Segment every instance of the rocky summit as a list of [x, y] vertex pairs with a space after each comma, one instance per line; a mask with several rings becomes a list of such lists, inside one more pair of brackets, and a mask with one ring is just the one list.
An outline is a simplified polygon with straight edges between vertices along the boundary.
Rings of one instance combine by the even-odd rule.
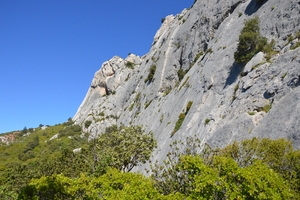
[[[197, 0], [190, 9], [184, 9], [180, 14], [167, 16], [156, 33], [149, 53], [141, 57], [133, 54], [124, 59], [116, 56], [102, 64], [100, 70], [96, 72], [89, 89], [73, 120], [83, 127], [83, 131], [92, 138], [104, 132], [106, 127], [116, 124], [120, 126], [141, 125], [147, 132], [152, 131], [158, 143], [158, 147], [154, 153], [152, 160], [162, 161], [169, 150], [169, 144], [176, 140], [183, 140], [188, 136], [197, 136], [202, 143], [206, 143], [213, 147], [223, 147], [235, 140], [240, 140], [255, 137], [267, 137], [273, 139], [286, 138], [291, 140], [295, 148], [300, 149], [300, 47], [300, 1], [292, 0], [285, 1], [279, 0], [258, 1], [252, 0], [228, 0], [224, 1], [216, 0]], [[272, 52], [256, 52], [250, 60], [243, 64], [238, 64], [235, 59], [235, 53], [238, 47], [241, 33], [246, 21], [259, 18], [259, 34], [273, 45]]]

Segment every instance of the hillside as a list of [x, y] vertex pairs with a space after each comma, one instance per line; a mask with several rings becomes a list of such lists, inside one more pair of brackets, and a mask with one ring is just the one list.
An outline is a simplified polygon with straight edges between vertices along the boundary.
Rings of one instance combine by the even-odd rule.
[[[300, 148], [299, 124], [300, 114], [299, 102], [300, 94], [300, 50], [299, 46], [300, 33], [300, 4], [296, 1], [284, 1], [276, 0], [270, 1], [240, 0], [221, 1], [217, 0], [207, 1], [199, 0], [189, 9], [184, 9], [180, 14], [167, 16], [156, 33], [150, 50], [146, 55], [140, 56], [130, 54], [124, 59], [116, 56], [102, 64], [100, 70], [96, 72], [86, 95], [76, 114], [73, 118], [76, 124], [81, 125], [84, 132], [89, 134], [90, 139], [102, 134], [106, 127], [116, 124], [120, 126], [138, 125], [143, 126], [147, 131], [152, 131], [158, 142], [158, 147], [152, 159], [162, 161], [170, 149], [169, 144], [176, 140], [183, 140], [188, 136], [196, 135], [201, 140], [202, 144], [207, 143], [213, 147], [223, 147], [235, 140], [240, 140], [255, 137], [265, 137], [273, 139], [286, 138], [291, 140], [295, 148]], [[266, 39], [264, 48], [254, 48], [254, 52], [249, 59], [244, 62], [237, 62], [236, 56], [241, 39], [241, 33], [248, 20], [258, 19], [258, 30], [253, 34], [262, 40]]]
[[42, 126], [5, 133], [0, 136], [0, 199], [175, 199], [299, 199], [300, 183], [300, 139], [299, 132], [300, 107], [300, 56], [300, 3], [293, 1], [270, 1], [248, 0], [211, 1], [197, 0], [192, 7], [175, 16], [171, 15], [162, 20], [162, 25], [155, 35], [150, 51], [141, 57], [133, 54], [124, 59], [117, 56], [103, 63], [101, 67], [95, 74], [88, 92], [74, 117], [66, 122], [52, 126]]

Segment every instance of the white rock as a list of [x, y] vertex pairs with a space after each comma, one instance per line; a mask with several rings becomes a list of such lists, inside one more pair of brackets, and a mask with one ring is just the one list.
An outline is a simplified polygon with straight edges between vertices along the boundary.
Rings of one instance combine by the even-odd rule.
[[252, 71], [252, 68], [256, 66], [265, 61], [264, 56], [266, 55], [262, 52], [260, 52], [256, 54], [246, 65], [243, 71], [244, 72], [248, 73], [248, 72]]
[[54, 140], [52, 139], [57, 139], [59, 134], [58, 133], [56, 134], [49, 139], [49, 141]]

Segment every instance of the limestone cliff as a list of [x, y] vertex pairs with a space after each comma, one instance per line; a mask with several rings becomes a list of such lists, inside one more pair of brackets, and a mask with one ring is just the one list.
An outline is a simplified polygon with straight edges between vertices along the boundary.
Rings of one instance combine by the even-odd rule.
[[[77, 124], [81, 124], [86, 132], [92, 137], [101, 134], [106, 127], [114, 124], [123, 125], [141, 125], [148, 131], [153, 131], [158, 142], [158, 148], [154, 153], [153, 159], [162, 160], [169, 149], [169, 144], [175, 140], [181, 140], [188, 136], [197, 135], [203, 143], [208, 143], [213, 147], [225, 145], [233, 141], [253, 137], [286, 138], [291, 139], [296, 148], [300, 148], [300, 86], [300, 49], [295, 46], [299, 43], [295, 33], [300, 32], [300, 3], [295, 0], [284, 1], [280, 0], [272, 0], [260, 2], [253, 0], [229, 0], [225, 1], [215, 0], [208, 1], [198, 0], [190, 9], [186, 9], [176, 16], [167, 16], [155, 36], [149, 53], [141, 57], [131, 54], [125, 59], [116, 56], [104, 63], [96, 73], [86, 96], [73, 119]], [[270, 41], [274, 38], [276, 42], [274, 51], [277, 51], [268, 62], [262, 52], [256, 55], [243, 67], [234, 62], [234, 53], [237, 48], [239, 36], [245, 20], [251, 19], [257, 16], [260, 20], [260, 33]], [[179, 130], [174, 133], [174, 128], [180, 114], [186, 112], [187, 103], [193, 102]], [[93, 121], [89, 127], [85, 127], [85, 121]]]

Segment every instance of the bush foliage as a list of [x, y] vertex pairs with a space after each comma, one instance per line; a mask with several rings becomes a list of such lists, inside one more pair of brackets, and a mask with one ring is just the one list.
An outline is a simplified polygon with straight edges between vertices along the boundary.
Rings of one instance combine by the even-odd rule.
[[260, 21], [258, 17], [255, 17], [255, 18], [245, 21], [245, 24], [243, 28], [239, 37], [238, 45], [237, 50], [234, 54], [235, 62], [244, 65], [251, 60], [252, 57], [256, 54], [261, 51], [267, 53], [267, 59], [270, 59], [271, 53], [272, 55], [274, 44], [275, 46], [275, 41], [271, 41], [271, 43], [268, 43], [267, 38], [261, 36], [260, 33], [260, 29], [259, 25]]
[[[188, 137], [183, 141], [176, 141], [171, 144], [171, 150], [167, 155], [167, 159], [162, 163], [156, 163], [152, 164], [150, 177], [129, 172], [136, 166], [149, 160], [151, 153], [157, 146], [152, 133], [146, 133], [140, 126], [120, 127], [115, 126], [108, 127], [102, 135], [88, 142], [86, 138], [82, 138], [80, 126], [61, 124], [44, 129], [38, 128], [28, 136], [19, 138], [18, 142], [0, 147], [1, 158], [0, 167], [0, 195], [1, 199], [98, 199], [211, 199], [300, 199], [300, 150], [294, 150], [291, 142], [285, 139], [276, 140], [255, 138], [238, 142], [236, 141], [222, 149], [212, 149], [208, 144], [203, 144], [196, 136]], [[22, 160], [18, 160], [18, 153], [33, 154], [34, 157]], [[192, 107], [192, 102], [188, 102], [183, 114], [187, 114]], [[58, 139], [48, 140], [57, 132], [64, 133]], [[81, 152], [73, 153], [72, 149], [81, 147]]]
[[153, 79], [156, 71], [156, 65], [153, 64], [150, 68], [149, 71], [149, 73], [147, 77], [144, 81], [146, 84], [148, 82], [152, 82]]

